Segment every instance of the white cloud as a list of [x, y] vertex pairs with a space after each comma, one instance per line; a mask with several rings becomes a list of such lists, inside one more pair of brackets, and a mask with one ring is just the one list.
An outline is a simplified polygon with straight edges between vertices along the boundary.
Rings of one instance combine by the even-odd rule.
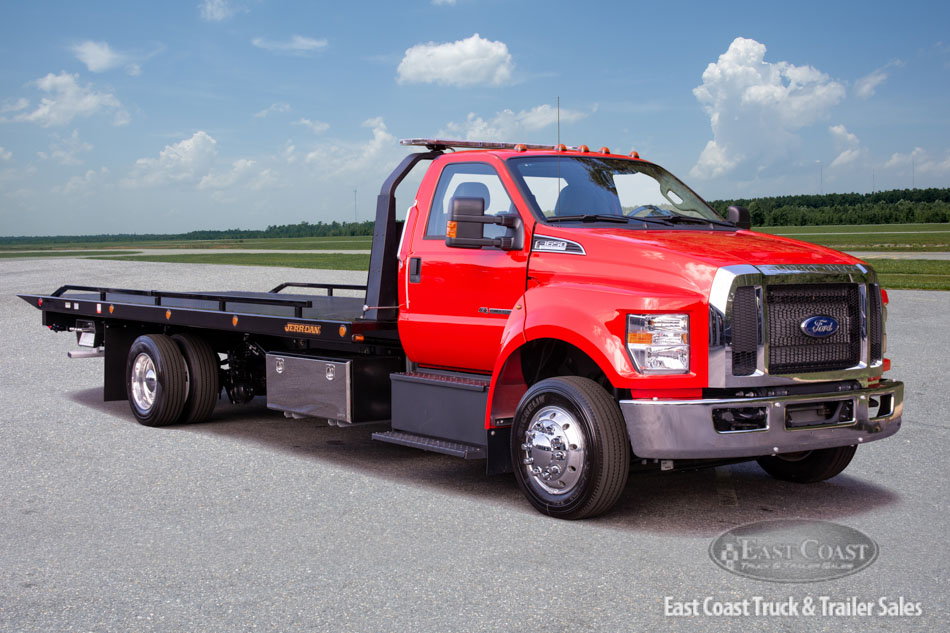
[[232, 187], [240, 181], [248, 176], [249, 172], [253, 169], [255, 162], [249, 159], [239, 159], [233, 163], [231, 169], [225, 172], [211, 172], [205, 175], [198, 184], [198, 189], [226, 189]]
[[350, 173], [364, 173], [370, 170], [375, 171], [386, 165], [380, 158], [393, 148], [398, 148], [395, 137], [390, 134], [382, 117], [376, 117], [363, 122], [362, 126], [372, 129], [372, 139], [362, 144], [355, 144], [343, 142], [334, 142], [322, 145], [306, 155], [306, 163], [318, 165], [322, 177], [327, 179]]
[[0, 114], [4, 114], [8, 113], [21, 111], [29, 107], [29, 101], [25, 98], [20, 98], [13, 102], [5, 101], [0, 107]]
[[272, 113], [283, 113], [288, 111], [291, 109], [289, 104], [281, 102], [275, 102], [268, 107], [254, 114], [254, 118], [265, 118]]
[[885, 81], [889, 76], [889, 69], [896, 67], [903, 66], [903, 62], [899, 60], [895, 60], [873, 71], [868, 75], [857, 80], [854, 87], [856, 95], [863, 99], [867, 99], [874, 95], [877, 87]]
[[226, 20], [234, 15], [238, 10], [230, 0], [203, 0], [198, 6], [201, 17], [207, 21], [218, 22]]
[[328, 123], [320, 121], [313, 121], [306, 118], [302, 118], [292, 123], [295, 125], [300, 125], [310, 129], [313, 133], [318, 134], [322, 133], [328, 130], [330, 126]]
[[0, 160], [7, 161], [11, 160], [13, 155], [11, 151], [5, 149], [4, 147], [0, 146]]
[[65, 185], [61, 187], [54, 188], [54, 192], [72, 196], [83, 196], [90, 195], [94, 186], [106, 176], [110, 172], [106, 167], [102, 167], [99, 171], [93, 170], [88, 170], [83, 176], [75, 176], [69, 179]]
[[942, 158], [933, 156], [930, 152], [917, 146], [912, 152], [904, 154], [895, 152], [883, 166], [888, 169], [901, 169], [906, 170], [911, 167], [917, 174], [931, 175], [950, 175], [950, 151]]
[[144, 56], [140, 55], [137, 62], [131, 54], [115, 51], [106, 41], [98, 42], [87, 40], [71, 47], [71, 50], [76, 57], [87, 66], [88, 70], [96, 74], [124, 66], [126, 73], [131, 76], [137, 76], [141, 74], [141, 68], [138, 62], [157, 54], [158, 50], [152, 52]]
[[275, 53], [301, 56], [324, 49], [329, 45], [327, 39], [315, 39], [298, 35], [294, 35], [291, 39], [284, 41], [270, 40], [265, 38], [259, 37], [253, 39], [252, 44], [257, 47]]
[[78, 130], [73, 130], [71, 135], [64, 138], [57, 135], [53, 136], [54, 141], [50, 146], [50, 150], [49, 154], [42, 152], [37, 152], [41, 159], [53, 159], [63, 165], [78, 165], [83, 163], [79, 155], [93, 150], [93, 145], [80, 139]]
[[827, 117], [832, 107], [845, 97], [845, 87], [811, 66], [796, 66], [785, 61], [773, 63], [765, 61], [766, 47], [757, 41], [740, 37], [735, 39], [717, 61], [708, 65], [702, 76], [702, 84], [694, 89], [693, 93], [709, 115], [714, 138], [708, 142], [691, 172], [694, 177], [711, 178], [723, 175], [754, 161], [756, 168], [764, 167], [785, 156], [798, 142], [797, 131]]
[[[96, 91], [91, 85], [79, 86], [78, 75], [62, 72], [57, 75], [51, 73], [31, 83], [47, 95], [42, 98], [36, 109], [31, 112], [23, 112], [29, 106], [23, 99], [16, 101], [15, 110], [6, 110], [21, 112], [10, 120], [22, 122], [31, 122], [46, 127], [65, 125], [77, 117], [90, 117], [104, 110], [114, 112], [113, 125], [123, 125], [129, 122], [129, 116], [117, 98], [112, 93]], [[9, 120], [1, 116], [0, 120]]]
[[123, 183], [128, 186], [159, 186], [177, 182], [199, 183], [211, 172], [217, 153], [216, 140], [203, 131], [197, 131], [190, 137], [172, 145], [167, 145], [159, 154], [159, 158], [139, 158], [129, 176]]
[[482, 38], [477, 33], [469, 38], [454, 42], [441, 44], [433, 42], [415, 45], [407, 50], [397, 69], [397, 82], [402, 83], [432, 83], [459, 86], [469, 86], [482, 84], [501, 85], [511, 82], [514, 65], [506, 43], [498, 41], [492, 41]]
[[829, 167], [833, 169], [842, 167], [851, 164], [866, 155], [866, 150], [861, 145], [860, 141], [856, 135], [848, 131], [844, 125], [840, 124], [829, 128], [835, 148], [838, 153], [835, 159], [830, 163]]
[[[445, 130], [439, 132], [439, 136], [461, 136], [465, 140], [520, 141], [528, 133], [556, 125], [558, 116], [557, 109], [544, 103], [529, 110], [523, 110], [516, 113], [508, 109], [503, 110], [487, 121], [474, 113], [469, 113], [464, 123], [448, 123]], [[568, 123], [580, 120], [588, 116], [587, 113], [575, 110], [561, 109], [560, 114], [561, 123]]]

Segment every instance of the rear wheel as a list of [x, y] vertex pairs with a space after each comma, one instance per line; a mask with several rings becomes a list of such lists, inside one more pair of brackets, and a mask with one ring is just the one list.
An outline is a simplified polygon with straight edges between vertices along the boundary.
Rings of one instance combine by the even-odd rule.
[[193, 423], [206, 421], [211, 415], [216, 404], [220, 390], [218, 370], [218, 356], [206, 340], [191, 334], [177, 334], [171, 337], [178, 347], [185, 361], [187, 372], [187, 394], [183, 410], [178, 421], [182, 423]]
[[186, 373], [185, 362], [175, 343], [169, 337], [158, 334], [139, 336], [133, 343], [130, 349], [127, 362], [126, 381], [129, 401], [133, 414], [140, 423], [147, 426], [163, 426], [177, 422], [183, 409], [186, 397]]
[[856, 451], [856, 446], [846, 446], [840, 447], [760, 457], [755, 460], [767, 473], [776, 479], [798, 483], [813, 483], [829, 479], [839, 474], [849, 465]]
[[626, 484], [629, 468], [629, 446], [622, 415], [616, 402], [599, 384], [587, 378], [569, 376], [546, 379], [535, 384], [523, 395], [516, 412], [511, 438], [511, 455], [517, 481], [528, 500], [538, 511], [557, 518], [572, 519], [589, 518], [607, 511], [617, 502]]

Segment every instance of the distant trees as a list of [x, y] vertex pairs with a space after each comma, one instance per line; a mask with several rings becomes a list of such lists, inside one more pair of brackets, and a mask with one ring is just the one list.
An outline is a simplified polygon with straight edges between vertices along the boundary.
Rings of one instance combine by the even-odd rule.
[[748, 207], [753, 226], [785, 226], [912, 223], [933, 223], [950, 222], [950, 188], [929, 188], [882, 191], [869, 194], [856, 193], [767, 197], [751, 199], [719, 200], [709, 202], [715, 209], [724, 215], [728, 206], [735, 205]]

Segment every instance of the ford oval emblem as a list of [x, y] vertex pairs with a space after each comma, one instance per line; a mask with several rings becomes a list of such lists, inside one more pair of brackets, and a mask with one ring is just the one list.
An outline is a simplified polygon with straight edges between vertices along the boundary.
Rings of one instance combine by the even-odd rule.
[[804, 334], [811, 337], [820, 338], [825, 338], [833, 335], [839, 330], [839, 324], [837, 320], [831, 316], [821, 315], [817, 315], [808, 318], [801, 323], [801, 329]]

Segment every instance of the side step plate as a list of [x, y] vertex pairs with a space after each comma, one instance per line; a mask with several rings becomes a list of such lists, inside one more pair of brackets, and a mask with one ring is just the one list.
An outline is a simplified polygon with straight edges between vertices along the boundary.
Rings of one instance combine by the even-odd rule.
[[376, 440], [459, 457], [466, 459], [483, 459], [487, 456], [483, 447], [448, 440], [444, 440], [400, 431], [392, 430], [392, 431], [372, 433], [372, 439]]

